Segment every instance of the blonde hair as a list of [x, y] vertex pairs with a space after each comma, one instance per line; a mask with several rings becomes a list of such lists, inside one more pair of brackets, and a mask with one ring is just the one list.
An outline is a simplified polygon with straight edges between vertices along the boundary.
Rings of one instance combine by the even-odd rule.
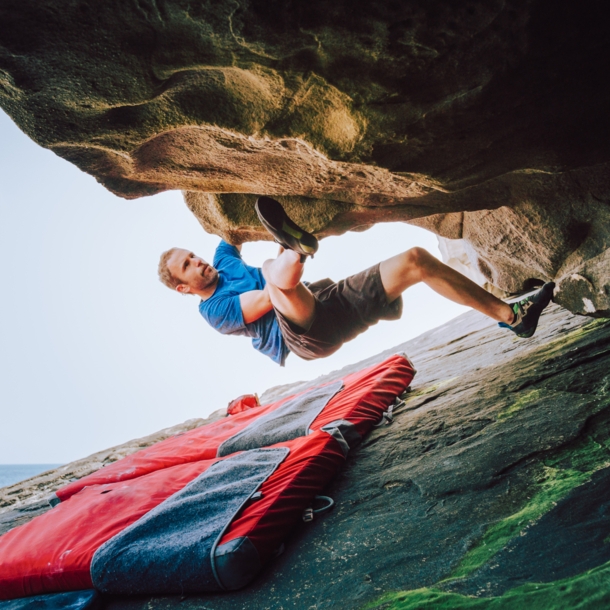
[[161, 254], [158, 269], [159, 280], [170, 289], [175, 290], [178, 285], [182, 282], [172, 275], [168, 267], [168, 261], [169, 259], [177, 248], [171, 248]]

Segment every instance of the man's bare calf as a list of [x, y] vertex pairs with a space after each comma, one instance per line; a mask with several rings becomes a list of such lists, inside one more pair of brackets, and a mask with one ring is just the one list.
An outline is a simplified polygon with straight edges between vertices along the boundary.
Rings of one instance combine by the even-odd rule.
[[418, 283], [423, 282], [440, 295], [452, 301], [475, 309], [497, 321], [509, 324], [513, 321], [514, 313], [509, 305], [488, 292], [466, 277], [440, 261], [423, 248], [415, 247], [382, 262], [380, 266], [380, 272], [385, 291], [389, 302], [399, 297], [407, 288]]

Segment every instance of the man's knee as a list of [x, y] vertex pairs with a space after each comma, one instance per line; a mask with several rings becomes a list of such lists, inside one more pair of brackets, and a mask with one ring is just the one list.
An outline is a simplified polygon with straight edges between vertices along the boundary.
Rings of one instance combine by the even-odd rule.
[[381, 263], [380, 268], [381, 279], [387, 296], [390, 302], [398, 297], [407, 288], [427, 279], [434, 271], [433, 266], [436, 259], [423, 248], [414, 247]]
[[285, 250], [275, 259], [270, 259], [265, 261], [262, 266], [262, 273], [267, 283], [282, 290], [290, 290], [295, 288], [299, 285], [303, 270], [303, 265], [300, 261], [300, 255], [292, 250]]
[[405, 267], [409, 269], [418, 271], [423, 278], [430, 269], [431, 265], [436, 260], [426, 249], [419, 247], [414, 247], [403, 253]]

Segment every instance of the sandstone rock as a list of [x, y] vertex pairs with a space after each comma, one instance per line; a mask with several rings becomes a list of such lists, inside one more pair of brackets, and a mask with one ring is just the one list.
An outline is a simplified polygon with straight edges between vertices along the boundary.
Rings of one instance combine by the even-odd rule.
[[608, 163], [610, 81], [606, 77], [609, 42], [605, 30], [605, 4], [599, 0], [584, 4], [535, 0], [449, 2], [445, 0], [398, 2], [287, 2], [276, 0], [237, 0], [223, 3], [180, 0], [97, 1], [5, 0], [0, 8], [0, 104], [30, 137], [90, 173], [113, 192], [128, 198], [179, 188], [204, 227], [235, 243], [265, 237], [251, 210], [256, 193], [284, 198], [300, 221], [321, 236], [366, 228], [378, 222], [422, 220], [418, 222], [446, 237], [463, 239], [472, 251], [476, 268], [501, 292], [519, 291], [531, 280], [558, 279], [560, 303], [585, 315], [608, 315]]
[[[473, 311], [400, 346], [318, 379], [270, 390], [261, 397], [263, 403], [359, 369], [399, 351], [407, 352], [419, 370], [392, 425], [375, 429], [349, 457], [347, 465], [325, 492], [336, 500], [336, 509], [309, 524], [301, 524], [287, 543], [286, 551], [250, 587], [224, 595], [150, 598], [105, 598], [103, 607], [111, 610], [224, 609], [357, 608], [379, 599], [381, 608], [419, 608], [448, 599], [445, 607], [470, 607], [471, 596], [509, 595], [521, 607], [561, 607], [570, 607], [574, 598], [583, 607], [603, 607], [610, 594], [607, 584], [610, 563], [607, 486], [610, 456], [610, 322], [574, 316], [553, 305], [543, 314], [537, 334], [530, 340], [520, 340]], [[4, 514], [5, 530], [36, 515], [36, 494]], [[538, 606], [528, 601], [540, 587], [545, 596]], [[532, 582], [543, 583], [522, 590], [515, 587]], [[90, 460], [89, 471], [101, 465], [98, 460]], [[29, 486], [36, 493], [38, 480], [31, 480]]]
[[471, 263], [475, 282], [478, 274], [480, 284], [496, 287], [509, 294], [518, 292], [533, 285], [554, 279], [558, 285], [554, 300], [575, 313], [610, 317], [610, 249], [610, 207], [600, 204], [610, 183], [610, 176], [605, 169], [598, 168], [596, 175], [589, 171], [587, 180], [580, 171], [538, 180], [535, 186], [530, 180], [527, 191], [514, 193], [509, 205], [493, 210], [433, 216], [412, 222], [434, 231], [446, 238], [463, 240], [465, 258]]

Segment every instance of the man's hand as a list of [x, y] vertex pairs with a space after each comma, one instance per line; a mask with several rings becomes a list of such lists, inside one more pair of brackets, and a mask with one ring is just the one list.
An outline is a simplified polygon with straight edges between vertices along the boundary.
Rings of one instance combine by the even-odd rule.
[[239, 296], [244, 322], [247, 324], [251, 323], [257, 320], [273, 309], [273, 308], [266, 286], [264, 290], [254, 290], [243, 293]]

